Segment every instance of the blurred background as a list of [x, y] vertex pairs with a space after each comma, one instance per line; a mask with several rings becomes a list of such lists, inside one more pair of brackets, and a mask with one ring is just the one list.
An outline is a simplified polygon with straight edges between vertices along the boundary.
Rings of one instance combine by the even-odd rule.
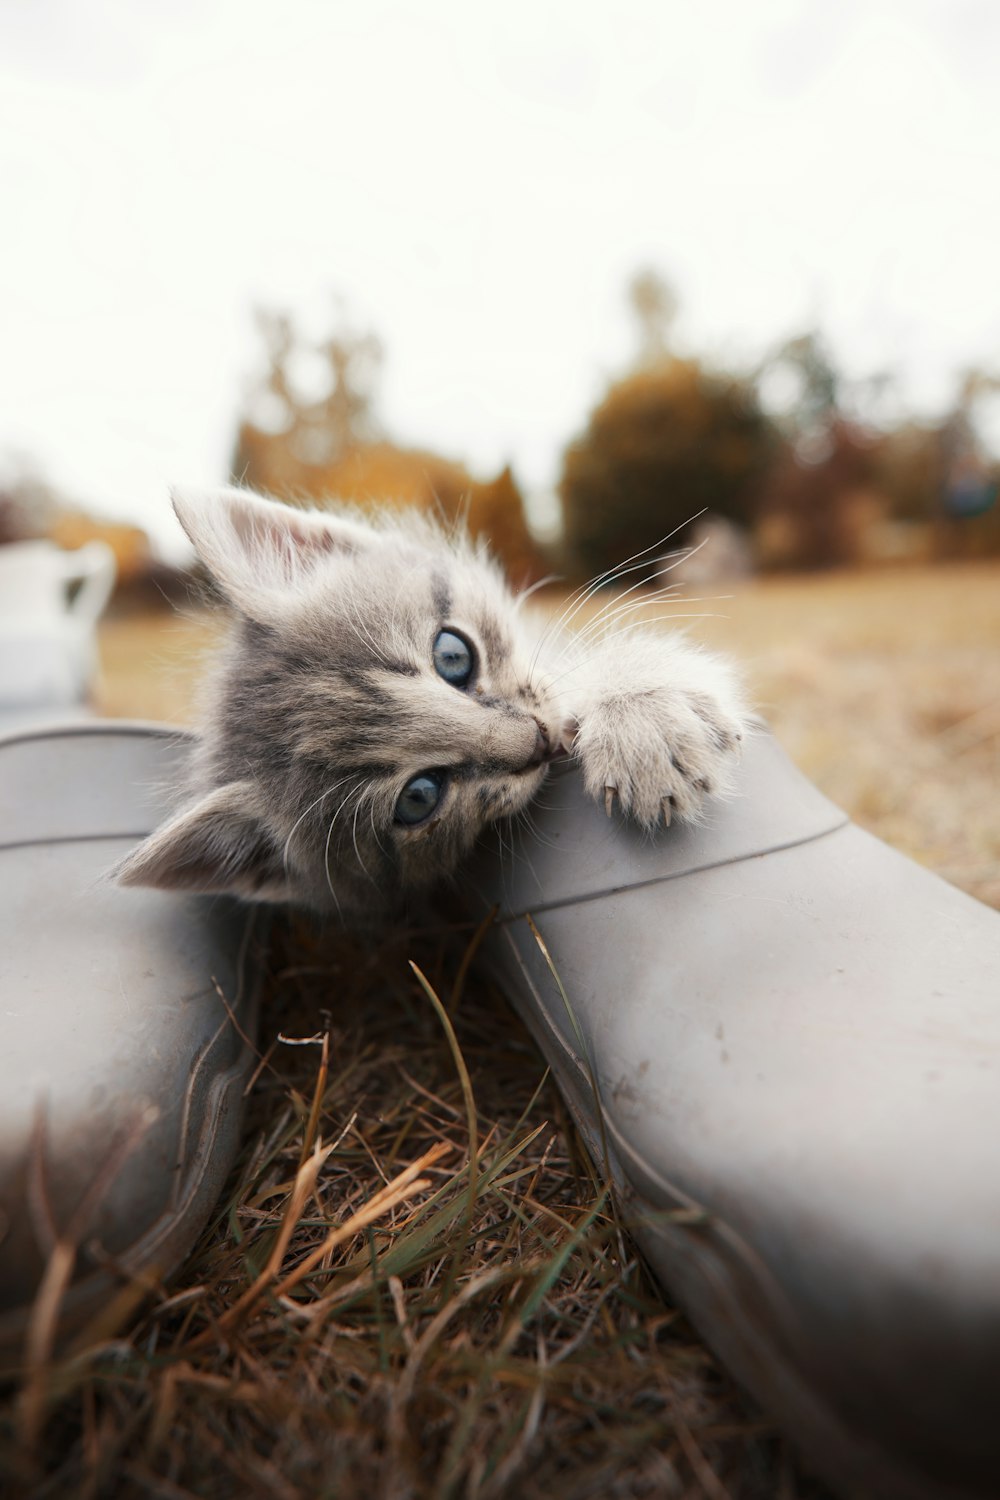
[[9, 0], [0, 11], [0, 544], [48, 540], [67, 550], [102, 542], [117, 562], [117, 587], [100, 629], [102, 712], [187, 720], [200, 657], [218, 625], [190, 600], [190, 556], [167, 502], [168, 483], [238, 481], [279, 496], [466, 509], [471, 530], [488, 535], [518, 585], [556, 574], [544, 602], [680, 527], [684, 597], [671, 610], [692, 632], [744, 658], [762, 707], [803, 767], [865, 824], [988, 901], [1000, 905], [1000, 129], [994, 94], [1000, 13], [990, 0], [709, 1], [696, 7], [660, 0], [476, 7], [455, 3], [186, 0], [156, 10], [108, 0]]

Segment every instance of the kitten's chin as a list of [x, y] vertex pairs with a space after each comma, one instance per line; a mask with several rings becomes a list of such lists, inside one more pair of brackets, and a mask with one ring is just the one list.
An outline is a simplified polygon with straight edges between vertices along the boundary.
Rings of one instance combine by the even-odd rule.
[[529, 806], [547, 778], [551, 764], [558, 757], [552, 756], [538, 763], [527, 766], [514, 773], [510, 786], [510, 795], [511, 805], [507, 811], [507, 815], [516, 816]]

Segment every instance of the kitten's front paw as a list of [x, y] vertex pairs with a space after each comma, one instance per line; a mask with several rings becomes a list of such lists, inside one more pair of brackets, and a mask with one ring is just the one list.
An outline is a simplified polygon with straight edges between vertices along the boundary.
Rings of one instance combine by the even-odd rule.
[[688, 821], [698, 817], [705, 797], [728, 790], [747, 723], [740, 705], [697, 692], [660, 689], [636, 694], [609, 695], [582, 721], [573, 750], [582, 765], [586, 788], [611, 816], [616, 798], [624, 812], [649, 828], [677, 817]]

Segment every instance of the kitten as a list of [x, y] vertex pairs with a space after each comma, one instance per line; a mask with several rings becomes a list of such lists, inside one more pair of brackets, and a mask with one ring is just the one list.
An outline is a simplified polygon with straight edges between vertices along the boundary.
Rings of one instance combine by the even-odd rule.
[[748, 713], [729, 666], [679, 637], [643, 629], [585, 629], [575, 637], [543, 616], [532, 620], [483, 549], [416, 514], [363, 518], [358, 514], [303, 511], [235, 489], [175, 492], [174, 508], [204, 563], [234, 609], [233, 627], [210, 687], [208, 711], [192, 767], [189, 804], [128, 856], [116, 874], [122, 882], [292, 903], [363, 922], [454, 871], [486, 825], [521, 813], [539, 790], [552, 760], [570, 753], [579, 762], [587, 790], [612, 812], [614, 803], [644, 826], [697, 816], [704, 795], [725, 790]]

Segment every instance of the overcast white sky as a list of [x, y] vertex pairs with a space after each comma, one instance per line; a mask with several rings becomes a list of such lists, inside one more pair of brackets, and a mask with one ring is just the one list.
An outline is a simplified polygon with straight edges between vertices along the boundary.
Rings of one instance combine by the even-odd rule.
[[1000, 5], [990, 0], [516, 0], [486, 7], [463, 0], [274, 0], [173, 0], [163, 7], [126, 0], [5, 0], [0, 9], [0, 449], [32, 454], [53, 480], [96, 508], [137, 518], [169, 545], [177, 539], [164, 497], [169, 481], [224, 478], [241, 391], [261, 358], [250, 315], [254, 303], [290, 308], [318, 328], [338, 294], [387, 344], [381, 411], [393, 435], [464, 459], [485, 474], [509, 458], [529, 487], [553, 484], [562, 447], [634, 345], [623, 289], [634, 268], [652, 264], [673, 280], [683, 303], [678, 333], [688, 348], [743, 360], [819, 317], [849, 372], [897, 367], [909, 400], [927, 410], [946, 400], [962, 365], [1000, 363], [1000, 110], [997, 105]]

